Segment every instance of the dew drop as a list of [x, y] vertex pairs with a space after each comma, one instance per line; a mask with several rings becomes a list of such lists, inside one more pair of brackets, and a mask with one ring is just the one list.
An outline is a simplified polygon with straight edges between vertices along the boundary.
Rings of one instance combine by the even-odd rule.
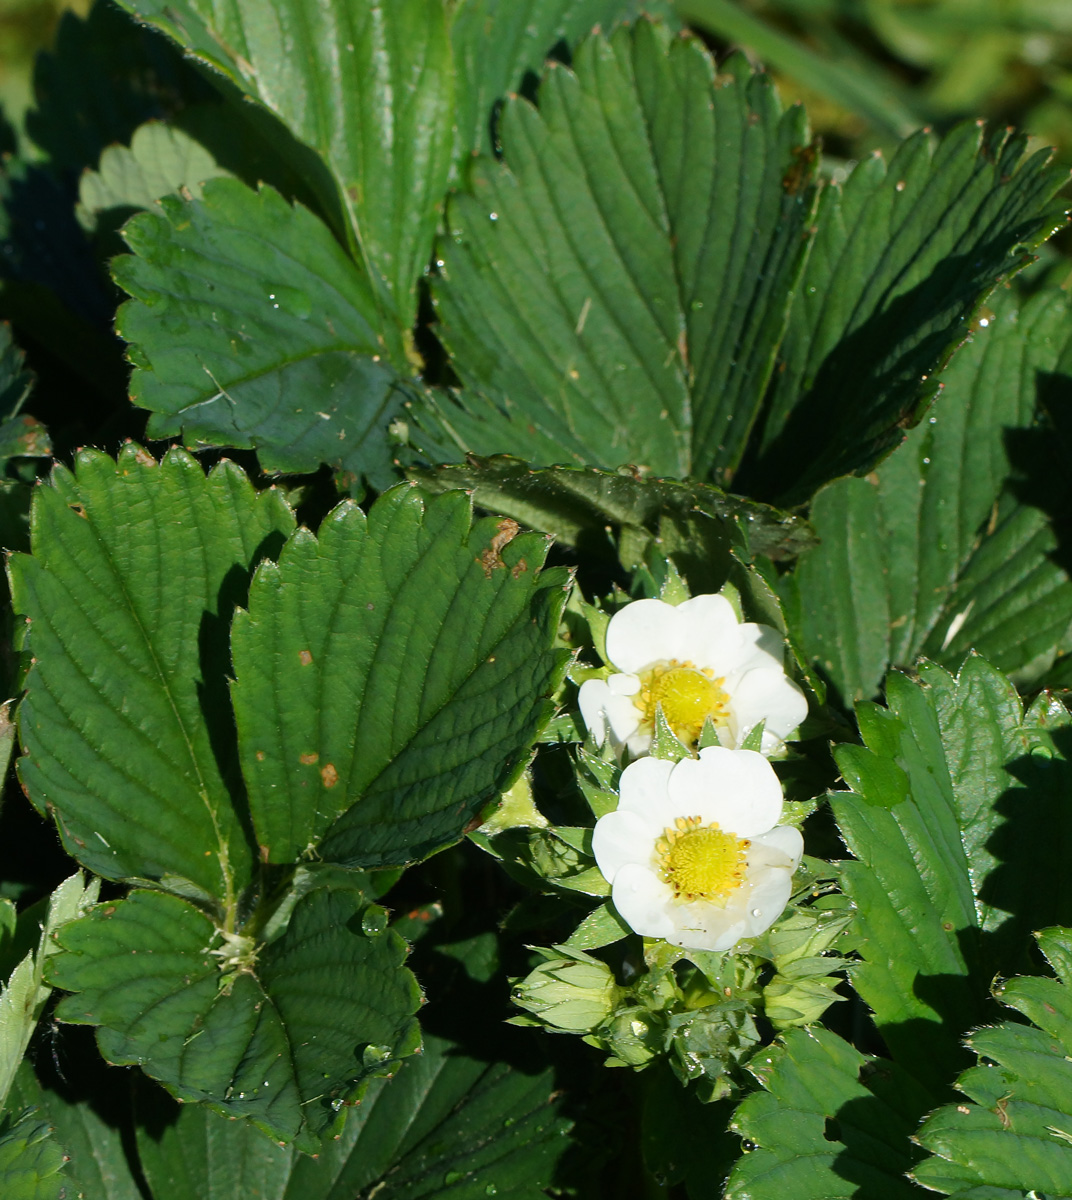
[[758, 908], [754, 908], [752, 911], [752, 917], [760, 917], [762, 914], [762, 910]]
[[381, 935], [387, 929], [388, 921], [388, 915], [385, 909], [377, 905], [370, 905], [362, 915], [362, 929], [366, 936], [373, 937]]
[[489, 1183], [484, 1190], [485, 1195], [490, 1196], [495, 1196], [498, 1190], [496, 1183]]
[[461, 1181], [464, 1177], [464, 1173], [460, 1171], [451, 1171], [446, 1174], [444, 1181], [446, 1186], [451, 1186]]
[[489, 213], [489, 219], [492, 221], [496, 221], [499, 219], [499, 215], [494, 211]]

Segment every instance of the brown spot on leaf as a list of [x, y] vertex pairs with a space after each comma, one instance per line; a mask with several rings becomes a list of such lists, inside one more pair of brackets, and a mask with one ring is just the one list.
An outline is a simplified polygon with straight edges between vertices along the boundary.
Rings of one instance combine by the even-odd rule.
[[501, 557], [501, 550], [518, 534], [520, 527], [517, 522], [510, 518], [504, 518], [497, 523], [497, 533], [493, 536], [489, 545], [481, 554], [478, 560], [483, 568], [487, 578], [491, 577], [492, 571], [506, 566]]
[[333, 787], [337, 784], [339, 776], [337, 771], [333, 764], [327, 763], [320, 771], [324, 787], [328, 789]]
[[515, 580], [519, 578], [521, 574], [528, 570], [526, 561], [522, 556], [511, 571], [512, 576]]
[[303, 666], [304, 665], [310, 665], [314, 661], [310, 651], [306, 650], [299, 651], [299, 658]]
[[262, 763], [265, 759], [265, 751], [257, 751], [255, 756], [257, 761]]
[[788, 195], [795, 195], [802, 191], [810, 182], [813, 176], [819, 152], [816, 142], [805, 146], [795, 147], [792, 153], [793, 161], [783, 177], [782, 182], [783, 188]]
[[305, 765], [311, 765], [317, 762], [319, 757], [319, 753], [313, 752], [311, 753], [305, 753], [299, 756], [301, 763]]
[[84, 519], [88, 519], [84, 506], [79, 503], [71, 503], [67, 506], [78, 515]]

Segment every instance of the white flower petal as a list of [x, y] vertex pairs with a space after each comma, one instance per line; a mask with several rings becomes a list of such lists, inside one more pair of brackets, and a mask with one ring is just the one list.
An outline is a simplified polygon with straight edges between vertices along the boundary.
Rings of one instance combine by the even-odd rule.
[[607, 734], [607, 724], [605, 716], [605, 704], [611, 693], [605, 680], [591, 679], [582, 683], [578, 692], [578, 704], [582, 718], [587, 728], [600, 746], [605, 741]]
[[717, 676], [724, 676], [734, 670], [744, 651], [740, 625], [733, 607], [725, 597], [715, 594], [702, 594], [687, 600], [673, 610], [682, 632], [682, 647], [676, 657], [682, 661], [691, 661], [701, 668], [711, 667]]
[[760, 863], [775, 867], [787, 867], [792, 871], [796, 871], [800, 864], [804, 850], [803, 838], [800, 831], [790, 826], [779, 826], [766, 833], [753, 837], [749, 858], [749, 863]]
[[592, 843], [593, 853], [600, 871], [608, 882], [614, 883], [617, 872], [627, 864], [648, 864], [653, 856], [654, 837], [650, 824], [635, 813], [619, 810], [603, 816], [595, 826]]
[[669, 791], [669, 782], [677, 764], [665, 760], [649, 758], [640, 759], [626, 767], [619, 780], [619, 811], [631, 811], [646, 819], [652, 829], [661, 832], [667, 822], [672, 822], [674, 817], [681, 814], [673, 807]]
[[792, 893], [792, 873], [789, 869], [765, 868], [751, 887], [747, 912], [748, 936], [755, 936], [767, 930], [783, 913]]
[[680, 816], [699, 816], [705, 824], [715, 820], [723, 830], [744, 838], [767, 832], [776, 825], [782, 811], [783, 800], [780, 782], [768, 761], [755, 751], [731, 750], [720, 746], [701, 749], [698, 760], [685, 759], [678, 763], [669, 785], [672, 806]]
[[622, 685], [614, 681], [624, 681], [624, 687], [628, 687], [631, 680], [639, 691], [639, 681], [631, 676], [618, 675], [606, 680], [588, 680], [581, 685], [578, 695], [578, 703], [583, 721], [599, 745], [603, 744], [609, 731], [616, 746], [624, 745], [637, 731], [640, 724], [641, 714]]
[[634, 674], [658, 661], [682, 657], [682, 651], [687, 641], [685, 629], [678, 615], [678, 609], [657, 599], [645, 599], [629, 603], [611, 618], [606, 632], [606, 650], [610, 661], [622, 672]]
[[747, 920], [740, 914], [713, 904], [697, 903], [678, 907], [672, 913], [675, 928], [673, 934], [666, 939], [673, 944], [693, 949], [720, 951], [729, 949], [747, 933]]
[[615, 674], [608, 677], [606, 682], [608, 687], [613, 694], [621, 696], [635, 696], [641, 689], [641, 681], [636, 675], [622, 674]]
[[737, 745], [760, 720], [765, 721], [764, 731], [781, 740], [799, 725], [807, 715], [807, 702], [801, 689], [778, 668], [764, 668], [747, 671], [734, 685], [731, 694], [731, 728]]
[[674, 924], [668, 911], [673, 902], [671, 890], [650, 868], [629, 863], [617, 872], [612, 888], [612, 900], [620, 916], [634, 931], [648, 937], [670, 939], [674, 932]]
[[762, 667], [784, 668], [784, 640], [781, 634], [774, 628], [764, 624], [749, 622], [739, 626], [745, 656], [737, 669], [741, 671]]

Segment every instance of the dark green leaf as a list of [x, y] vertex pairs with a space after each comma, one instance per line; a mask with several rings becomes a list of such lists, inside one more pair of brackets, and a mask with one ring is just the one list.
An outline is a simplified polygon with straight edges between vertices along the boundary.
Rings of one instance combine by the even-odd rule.
[[920, 1195], [903, 1176], [917, 1156], [909, 1140], [919, 1115], [929, 1106], [929, 1095], [893, 1063], [863, 1055], [827, 1029], [815, 1026], [786, 1033], [782, 1043], [759, 1053], [749, 1068], [765, 1089], [748, 1097], [739, 1107], [730, 1128], [744, 1138], [746, 1151], [733, 1169], [724, 1194], [726, 1200], [846, 1200], [868, 1195], [890, 1200]]
[[1023, 266], [1026, 250], [1036, 246], [1064, 222], [1065, 206], [1052, 200], [1065, 175], [1040, 152], [1023, 161], [1026, 139], [1002, 130], [987, 136], [981, 124], [965, 123], [934, 144], [926, 131], [909, 138], [887, 164], [877, 155], [858, 165], [843, 186], [824, 191], [817, 218], [818, 230], [779, 354], [757, 459], [741, 484], [749, 493], [786, 504], [802, 501], [824, 482], [848, 472], [869, 469], [902, 440], [902, 427], [915, 422], [936, 390], [932, 377], [964, 336], [964, 325], [996, 282]]
[[552, 707], [550, 699], [564, 672], [567, 653], [551, 649], [569, 580], [563, 571], [540, 573], [548, 542], [538, 534], [520, 535], [516, 522], [490, 518], [471, 524], [470, 497], [454, 491], [424, 504], [415, 488], [403, 486], [378, 499], [368, 517], [347, 501], [325, 519], [318, 540], [304, 530], [294, 535], [275, 564], [264, 563], [253, 580], [248, 612], [237, 615], [233, 636], [236, 681], [233, 691], [242, 759], [257, 836], [265, 862], [288, 863], [312, 850], [326, 860], [371, 867], [405, 863], [452, 841], [515, 777]]
[[720, 75], [698, 39], [673, 39], [664, 27], [643, 21], [633, 30], [587, 40], [577, 51], [572, 71], [552, 63], [539, 91], [539, 111], [517, 98], [504, 107], [501, 135], [504, 161], [474, 164], [470, 194], [455, 199], [440, 277], [435, 283], [441, 335], [468, 390], [422, 419], [442, 443], [481, 453], [513, 452], [539, 465], [566, 461], [614, 468], [627, 461], [668, 476], [728, 474], [739, 460], [770, 376], [792, 289], [806, 253], [813, 195], [805, 125], [800, 109], [783, 114], [771, 84], [738, 57], [726, 62]]
[[412, 326], [416, 307], [416, 284], [428, 261], [451, 161], [453, 80], [443, 0], [394, 0], [390, 5], [333, 0], [311, 7], [303, 0], [243, 0], [221, 7], [208, 0], [121, 0], [130, 13], [173, 37], [191, 56], [223, 73], [228, 80], [279, 118], [302, 143], [317, 152], [331, 173], [330, 192], [319, 189], [327, 212], [343, 211], [353, 241], [374, 279], [386, 286], [380, 299], [402, 329]]
[[273, 1145], [244, 1124], [227, 1122], [203, 1108], [184, 1107], [157, 1136], [139, 1128], [140, 1157], [154, 1195], [174, 1200], [231, 1200], [236, 1196], [281, 1200], [347, 1200], [374, 1195], [383, 1200], [480, 1200], [491, 1195], [516, 1200], [541, 1200], [556, 1160], [568, 1144], [563, 1136], [568, 1128], [552, 1099], [552, 1072], [529, 1076], [502, 1063], [478, 1061], [442, 1039], [427, 1037], [423, 1053], [406, 1061], [394, 1080], [373, 1079], [360, 1105], [349, 1114], [340, 1138], [327, 1141], [316, 1160]]
[[94, 3], [84, 18], [67, 9], [60, 20], [54, 47], [38, 58], [34, 74], [36, 106], [26, 117], [27, 133], [56, 167], [80, 172], [84, 167], [95, 167], [103, 150], [114, 143], [128, 143], [135, 129], [149, 119], [165, 119], [195, 100], [213, 98], [213, 89], [189, 63], [163, 38], [145, 26], [136, 24], [110, 3]]
[[1072, 311], [1064, 292], [1046, 291], [1019, 308], [1011, 291], [994, 302], [997, 309], [953, 360], [932, 413], [869, 479], [841, 479], [820, 490], [810, 513], [821, 543], [803, 557], [791, 581], [804, 647], [848, 701], [873, 697], [889, 662], [911, 666], [921, 653], [948, 666], [958, 665], [971, 647], [1017, 678], [1030, 678], [1046, 668], [1072, 620], [1072, 584], [1053, 553], [1057, 541], [1042, 510], [1019, 501], [1008, 485], [1010, 430], [1037, 443], [1042, 431], [1027, 432], [1035, 413], [1039, 377], [1053, 372], [1072, 333]]
[[51, 455], [51, 443], [46, 429], [37, 419], [29, 415], [20, 415], [23, 406], [33, 386], [35, 376], [25, 366], [23, 353], [12, 339], [10, 326], [0, 322], [0, 463], [14, 457], [47, 457]]
[[0, 1121], [0, 1187], [5, 1200], [67, 1200], [70, 1184], [64, 1169], [64, 1150], [54, 1138], [50, 1126], [31, 1112], [14, 1119], [9, 1114]]
[[750, 550], [778, 560], [794, 556], [814, 544], [813, 534], [806, 522], [797, 517], [699, 483], [640, 477], [628, 470], [615, 473], [588, 468], [535, 469], [518, 459], [504, 455], [486, 459], [472, 457], [464, 464], [410, 472], [427, 489], [437, 491], [455, 488], [471, 490], [475, 504], [518, 520], [523, 525], [552, 534], [559, 543], [591, 549], [596, 536], [609, 524], [657, 533], [663, 516], [684, 523], [694, 514], [704, 514], [721, 522], [736, 519], [747, 534]]
[[995, 987], [995, 998], [1026, 1015], [1035, 1026], [1008, 1023], [975, 1031], [968, 1046], [987, 1062], [964, 1071], [956, 1085], [970, 1103], [946, 1106], [929, 1116], [918, 1132], [918, 1143], [933, 1155], [916, 1167], [912, 1175], [926, 1187], [947, 1193], [982, 1185], [1014, 1189], [1016, 1197], [1023, 1194], [1062, 1197], [1072, 1195], [1072, 972], [1069, 958], [1072, 930], [1054, 927], [1036, 935], [1059, 978], [1017, 977]]
[[34, 659], [19, 717], [24, 756], [19, 762], [21, 780], [38, 810], [53, 812], [65, 847], [85, 866], [109, 878], [147, 878], [231, 905], [250, 872], [251, 856], [243, 824], [244, 796], [229, 732], [233, 728], [227, 691], [229, 618], [235, 604], [244, 599], [250, 568], [265, 550], [277, 547], [294, 520], [279, 492], [256, 494], [240, 470], [224, 461], [207, 476], [186, 452], [171, 450], [159, 465], [143, 449], [129, 444], [115, 461], [97, 451], [80, 451], [74, 476], [61, 466], [35, 494], [32, 518], [33, 556], [14, 555], [10, 566], [16, 610], [30, 619], [29, 642]]
[[73, 994], [56, 1011], [61, 1020], [101, 1026], [97, 1037], [105, 1059], [116, 1064], [139, 1064], [183, 1100], [203, 1101], [230, 1117], [246, 1117], [273, 1135], [310, 1151], [363, 1081], [413, 1050], [420, 1039], [413, 1016], [421, 997], [414, 978], [404, 966], [406, 943], [390, 930], [369, 937], [362, 929], [363, 898], [354, 891], [319, 889], [300, 899], [282, 936], [252, 955], [252, 941], [220, 932], [205, 915], [181, 898], [136, 889], [127, 900], [97, 906], [85, 919], [66, 927], [58, 940], [65, 953], [51, 961], [51, 980]]
[[495, 107], [508, 93], [520, 91], [527, 74], [540, 71], [552, 51], [563, 45], [571, 47], [596, 26], [606, 31], [619, 21], [634, 18], [642, 11], [671, 15], [673, 5], [660, 0], [456, 0], [451, 17], [451, 39], [456, 69], [457, 155], [460, 161], [471, 152], [493, 153], [494, 145], [492, 135], [496, 115]]
[[12, 1097], [16, 1104], [34, 1107], [42, 1119], [47, 1119], [69, 1159], [66, 1171], [73, 1183], [67, 1197], [83, 1196], [88, 1200], [143, 1200], [124, 1148], [122, 1131], [104, 1119], [89, 1099], [71, 1100], [41, 1086], [27, 1061], [19, 1071]]
[[182, 436], [218, 444], [256, 448], [266, 470], [314, 471], [321, 461], [370, 477], [382, 488], [393, 480], [386, 425], [400, 400], [394, 371], [385, 360], [401, 355], [396, 334], [386, 342], [370, 283], [321, 222], [300, 204], [290, 205], [268, 186], [256, 193], [235, 180], [217, 179], [205, 185], [202, 200], [164, 199], [164, 214], [142, 213], [127, 225], [123, 235], [136, 254], [114, 260], [115, 279], [135, 298], [121, 309], [118, 325], [138, 366], [132, 381], [132, 399], [155, 414], [149, 425], [150, 437]]
[[[853, 984], [874, 1011], [876, 1022], [894, 1057], [939, 1093], [959, 1064], [958, 1035], [983, 1016], [979, 998], [995, 972], [1018, 964], [1025, 934], [1039, 922], [1071, 913], [1072, 891], [1062, 884], [1061, 850], [1051, 831], [1065, 810], [1069, 772], [1058, 751], [1067, 741], [1068, 713], [1034, 708], [1025, 717], [1014, 689], [1003, 676], [978, 657], [971, 658], [955, 680], [939, 667], [926, 664], [920, 684], [893, 672], [886, 683], [888, 709], [866, 703], [857, 707], [865, 747], [842, 746], [834, 754], [852, 792], [833, 793], [831, 800], [843, 838], [858, 861], [842, 864], [842, 884], [857, 906], [863, 962], [853, 973]], [[1034, 885], [1040, 874], [1054, 881], [1043, 890]]]

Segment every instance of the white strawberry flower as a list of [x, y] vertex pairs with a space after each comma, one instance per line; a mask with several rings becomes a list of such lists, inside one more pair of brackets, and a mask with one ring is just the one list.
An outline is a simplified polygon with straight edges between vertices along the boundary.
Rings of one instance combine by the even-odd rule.
[[769, 928], [785, 909], [792, 893], [792, 878], [803, 856], [803, 840], [797, 828], [777, 825], [783, 810], [782, 786], [768, 760], [754, 751], [709, 747], [678, 763], [647, 757], [628, 765], [620, 777], [618, 810], [601, 817], [594, 829], [593, 850], [599, 870], [611, 885], [613, 904], [624, 921], [637, 933], [686, 948], [719, 951], [730, 950], [740, 939], [756, 936]]
[[690, 749], [695, 748], [707, 717], [712, 719], [720, 744], [729, 748], [740, 747], [751, 730], [764, 721], [761, 750], [766, 754], [777, 752], [807, 714], [807, 702], [800, 688], [786, 676], [783, 666], [783, 640], [776, 630], [763, 624], [739, 622], [731, 603], [722, 595], [699, 595], [675, 606], [656, 599], [639, 600], [625, 606], [611, 618], [606, 631], [606, 656], [617, 671], [605, 680], [588, 680], [580, 687], [579, 704], [584, 723], [601, 745], [609, 735], [616, 750], [626, 747], [634, 757], [648, 753], [654, 733], [657, 705], [676, 736]]

